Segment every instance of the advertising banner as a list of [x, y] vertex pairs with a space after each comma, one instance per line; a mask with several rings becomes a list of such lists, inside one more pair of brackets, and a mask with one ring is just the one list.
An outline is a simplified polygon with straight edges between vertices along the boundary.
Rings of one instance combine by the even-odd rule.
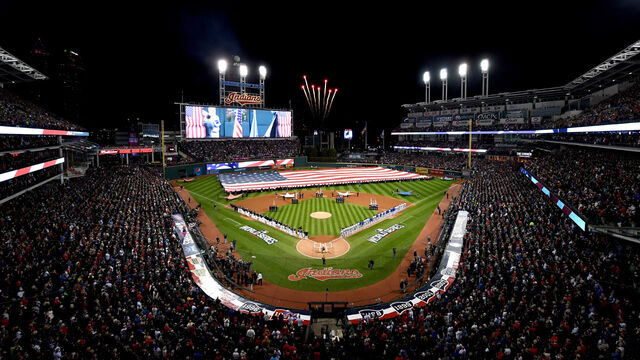
[[457, 114], [453, 116], [453, 120], [456, 121], [466, 120], [467, 124], [470, 119], [474, 119], [474, 114], [472, 113], [468, 113], [466, 114]]
[[435, 176], [444, 176], [444, 171], [439, 169], [431, 169], [430, 167], [429, 172], [429, 174]]
[[527, 110], [514, 110], [510, 111], [506, 111], [502, 112], [501, 117], [502, 118], [512, 119], [517, 118], [526, 118], [528, 114]]
[[482, 120], [478, 119], [480, 120], [476, 120], [476, 124], [479, 126], [492, 126], [494, 121], [490, 119], [486, 119]]
[[538, 116], [534, 116], [532, 117], [531, 118], [531, 124], [537, 125], [542, 123], [542, 117]]
[[416, 123], [416, 127], [421, 128], [426, 128], [430, 127], [432, 122], [432, 118], [430, 117], [427, 117], [423, 118], [418, 118]]
[[292, 137], [292, 115], [290, 111], [255, 110], [251, 109], [193, 106], [185, 106], [186, 138], [221, 138], [288, 137]]
[[500, 124], [524, 124], [525, 122], [524, 118], [504, 118], [500, 119]]
[[438, 116], [434, 117], [434, 122], [449, 122], [453, 120], [453, 116], [449, 115], [445, 116]]
[[427, 175], [429, 174], [429, 170], [428, 168], [420, 167], [416, 167], [415, 170], [416, 173], [420, 174]]
[[414, 123], [409, 123], [403, 122], [405, 123], [401, 123], [400, 126], [402, 128], [410, 128], [414, 126]]
[[459, 113], [459, 109], [452, 109], [448, 110], [441, 110], [440, 113], [442, 115], [452, 115], [457, 114]]

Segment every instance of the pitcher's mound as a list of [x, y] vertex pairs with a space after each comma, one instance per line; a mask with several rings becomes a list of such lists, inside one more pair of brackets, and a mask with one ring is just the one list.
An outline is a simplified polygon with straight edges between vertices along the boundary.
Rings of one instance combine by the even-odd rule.
[[324, 219], [329, 218], [333, 215], [332, 214], [328, 212], [314, 212], [309, 215], [313, 218], [320, 219]]

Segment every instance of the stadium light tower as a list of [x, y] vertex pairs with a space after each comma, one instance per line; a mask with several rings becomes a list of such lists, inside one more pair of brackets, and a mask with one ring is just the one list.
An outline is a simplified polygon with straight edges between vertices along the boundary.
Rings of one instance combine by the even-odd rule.
[[220, 59], [217, 64], [219, 73], [219, 90], [220, 104], [223, 104], [224, 99], [225, 95], [225, 86], [224, 84], [225, 80], [225, 76], [227, 68], [228, 65], [226, 60], [222, 59]]
[[259, 68], [260, 79], [259, 81], [260, 89], [259, 89], [261, 101], [261, 106], [264, 107], [265, 105], [265, 81], [267, 74], [267, 68], [263, 65], [262, 64]]
[[448, 93], [447, 88], [447, 70], [448, 69], [444, 68], [440, 70], [440, 79], [442, 83], [442, 100], [447, 101], [447, 97]]
[[430, 102], [430, 75], [429, 71], [425, 71], [423, 75], [423, 80], [425, 84], [426, 88], [425, 93], [425, 101], [428, 105]]
[[246, 83], [246, 77], [248, 74], [248, 69], [247, 65], [243, 64], [242, 63], [239, 67], [240, 80], [241, 88], [241, 94], [244, 94], [245, 92], [245, 88], [244, 84]]
[[467, 95], [467, 64], [463, 63], [459, 65], [459, 69], [458, 70], [461, 81], [461, 100], [462, 100], [466, 99]]
[[482, 96], [486, 97], [488, 96], [489, 76], [489, 63], [488, 59], [483, 59], [480, 64], [482, 75]]

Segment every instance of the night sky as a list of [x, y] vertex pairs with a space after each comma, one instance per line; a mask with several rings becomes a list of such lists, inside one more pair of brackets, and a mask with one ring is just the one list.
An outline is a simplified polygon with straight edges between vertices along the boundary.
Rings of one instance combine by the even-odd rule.
[[240, 56], [249, 66], [248, 82], [257, 82], [257, 67], [263, 63], [269, 69], [266, 87], [267, 107], [287, 108], [292, 105], [297, 128], [309, 117], [300, 87], [304, 73], [318, 85], [327, 77], [331, 86], [340, 88], [329, 122], [321, 126], [327, 129], [353, 128], [357, 134], [367, 119], [372, 140], [383, 128], [391, 129], [400, 122], [404, 113], [400, 104], [424, 101], [423, 71], [430, 70], [432, 75], [432, 101], [440, 98], [440, 82], [436, 78], [440, 68], [447, 67], [449, 74], [449, 98], [459, 97], [458, 65], [465, 60], [469, 65], [468, 96], [480, 94], [479, 62], [484, 56], [490, 58], [490, 93], [563, 85], [640, 38], [640, 0], [615, 0], [611, 1], [583, 1], [569, 6], [560, 1], [510, 2], [485, 5], [489, 2], [430, 4], [393, 6], [364, 3], [357, 9], [344, 7], [345, 2], [332, 3], [315, 1], [291, 7], [275, 6], [266, 1], [259, 3], [237, 2], [230, 4], [182, 4], [145, 6], [124, 2], [66, 2], [62, 5], [23, 1], [0, 1], [0, 46], [26, 61], [37, 38], [41, 39], [50, 52], [72, 49], [81, 56], [87, 70], [86, 96], [81, 124], [92, 130], [102, 127], [123, 126], [127, 117], [156, 123], [163, 118], [168, 128], [178, 128], [178, 107], [172, 104], [184, 95], [186, 101], [218, 103], [216, 60], [222, 57]]

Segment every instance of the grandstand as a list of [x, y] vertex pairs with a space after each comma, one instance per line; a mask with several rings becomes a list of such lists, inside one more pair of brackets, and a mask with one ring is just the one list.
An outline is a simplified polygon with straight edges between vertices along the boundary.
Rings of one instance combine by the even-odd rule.
[[[469, 126], [498, 131], [635, 123], [640, 117], [638, 41], [565, 86], [402, 106], [410, 112], [399, 126], [395, 150], [337, 163], [310, 162], [299, 156], [301, 144], [292, 131], [290, 113], [259, 108], [264, 117], [235, 108], [210, 107], [209, 116], [233, 113], [228, 125], [181, 124], [180, 138], [170, 144], [139, 144], [134, 131], [127, 145], [97, 146], [83, 128], [11, 92], [9, 86], [0, 89], [0, 341], [0, 358], [102, 359], [462, 359], [632, 359], [639, 351], [640, 231], [640, 137], [638, 130], [577, 133], [476, 134], [470, 138], [446, 133]], [[0, 50], [0, 83], [42, 81], [47, 76]], [[356, 289], [365, 293], [361, 303], [334, 289], [350, 281], [366, 280], [385, 273], [384, 279]], [[287, 302], [277, 281], [315, 288], [304, 293], [314, 301]], [[297, 247], [284, 248], [285, 242], [311, 239], [315, 257], [288, 257]], [[313, 225], [317, 235], [286, 223], [290, 217]], [[297, 271], [276, 281], [266, 270], [277, 271], [295, 265]], [[364, 253], [340, 263], [360, 239]], [[325, 250], [337, 251], [338, 244], [346, 244], [344, 254], [325, 257]], [[332, 225], [328, 208], [349, 225]], [[297, 211], [311, 202], [316, 218]], [[307, 193], [275, 190], [311, 186]], [[272, 266], [259, 268], [267, 254]], [[209, 139], [228, 130], [231, 136]], [[175, 166], [163, 166], [168, 155]], [[163, 152], [161, 168], [155, 154]], [[319, 233], [335, 227], [336, 234]]]

